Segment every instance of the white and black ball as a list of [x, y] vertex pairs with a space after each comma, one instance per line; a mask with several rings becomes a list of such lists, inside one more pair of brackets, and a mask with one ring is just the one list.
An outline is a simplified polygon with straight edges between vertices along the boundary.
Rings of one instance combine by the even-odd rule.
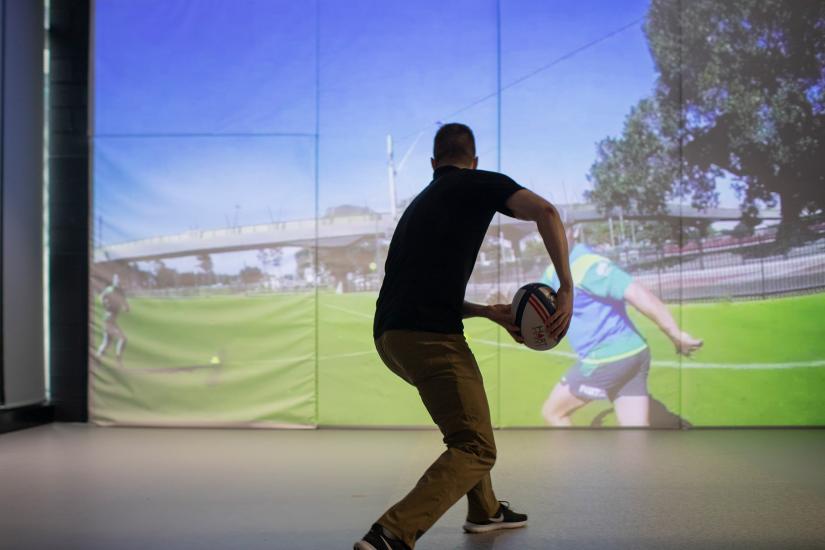
[[560, 342], [550, 337], [546, 326], [550, 318], [556, 312], [556, 292], [550, 287], [541, 283], [530, 283], [520, 288], [515, 294], [512, 304], [513, 322], [520, 330], [525, 345], [532, 349], [542, 351], [552, 349]]

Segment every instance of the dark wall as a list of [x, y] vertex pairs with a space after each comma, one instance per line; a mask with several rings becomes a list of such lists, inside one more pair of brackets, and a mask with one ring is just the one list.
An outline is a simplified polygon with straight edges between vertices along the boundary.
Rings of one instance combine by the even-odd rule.
[[[0, 315], [0, 408], [4, 405], [5, 400], [4, 377], [4, 353], [2, 315]], [[5, 45], [5, 0], [0, 1], [0, 60], [4, 59], [6, 50]], [[0, 117], [4, 109], [5, 103], [5, 72], [4, 67], [0, 61]], [[5, 135], [2, 124], [0, 124], [0, 174], [2, 174], [4, 165]], [[0, 175], [0, 242], [2, 242], [2, 211], [3, 203], [2, 201], [3, 179]], [[0, 302], [2, 299], [2, 251], [0, 246]]]
[[2, 166], [0, 173], [2, 184], [2, 214], [0, 221], [2, 236], [2, 272], [3, 395], [5, 407], [17, 407], [43, 402], [45, 398], [43, 339], [43, 264], [42, 237], [43, 202], [42, 194], [43, 152], [43, 10], [42, 2], [29, 0], [2, 0], [2, 57], [0, 61], [2, 76], [2, 98], [0, 120], [2, 139]]
[[90, 0], [52, 0], [50, 7], [50, 27], [47, 33], [47, 40], [50, 51], [49, 130], [49, 195], [50, 225], [48, 234], [50, 242], [50, 356], [52, 400], [55, 406], [55, 419], [59, 421], [87, 421], [88, 289], [88, 219], [89, 201], [88, 106]]

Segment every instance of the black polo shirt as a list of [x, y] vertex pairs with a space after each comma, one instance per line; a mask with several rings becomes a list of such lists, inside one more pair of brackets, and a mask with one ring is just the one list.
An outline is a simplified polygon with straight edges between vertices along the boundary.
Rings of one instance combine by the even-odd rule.
[[505, 204], [508, 198], [522, 187], [505, 175], [488, 171], [463, 169], [453, 166], [442, 166], [435, 171], [432, 182], [408, 205], [397, 226], [391, 241], [385, 266], [385, 277], [378, 297], [373, 332], [376, 339], [387, 330], [402, 329], [449, 333], [463, 333], [462, 308], [466, 287], [490, 223], [496, 211], [512, 216]]

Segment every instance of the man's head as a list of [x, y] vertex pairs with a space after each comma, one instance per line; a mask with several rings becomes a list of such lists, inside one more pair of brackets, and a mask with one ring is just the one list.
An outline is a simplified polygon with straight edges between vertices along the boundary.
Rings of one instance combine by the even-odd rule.
[[433, 155], [431, 162], [433, 169], [446, 165], [451, 165], [463, 168], [476, 169], [479, 160], [476, 156], [474, 135], [468, 126], [458, 123], [449, 123], [441, 126], [435, 135], [433, 147]]

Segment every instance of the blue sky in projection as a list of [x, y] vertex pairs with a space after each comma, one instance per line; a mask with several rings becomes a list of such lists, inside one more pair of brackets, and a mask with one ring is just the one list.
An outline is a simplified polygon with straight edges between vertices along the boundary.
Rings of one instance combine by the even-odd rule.
[[[204, 228], [314, 217], [314, 153], [316, 69], [316, 15], [314, 2], [227, 0], [97, 0], [95, 13], [94, 184], [96, 226], [102, 221], [104, 241], [109, 243]], [[319, 202], [321, 211], [344, 203], [389, 211], [385, 136], [394, 135], [397, 160], [410, 152], [398, 176], [398, 198], [410, 198], [428, 183], [430, 147], [437, 121], [465, 121], [476, 130], [481, 168], [496, 169], [496, 99], [478, 100], [496, 90], [496, 3], [477, 1], [320, 1], [320, 141]], [[617, 134], [630, 107], [652, 90], [656, 74], [640, 24], [635, 25], [503, 91], [501, 169], [519, 182], [557, 202], [580, 201], [598, 139]], [[502, 81], [504, 86], [646, 14], [647, 2], [510, 0], [502, 2]]]

